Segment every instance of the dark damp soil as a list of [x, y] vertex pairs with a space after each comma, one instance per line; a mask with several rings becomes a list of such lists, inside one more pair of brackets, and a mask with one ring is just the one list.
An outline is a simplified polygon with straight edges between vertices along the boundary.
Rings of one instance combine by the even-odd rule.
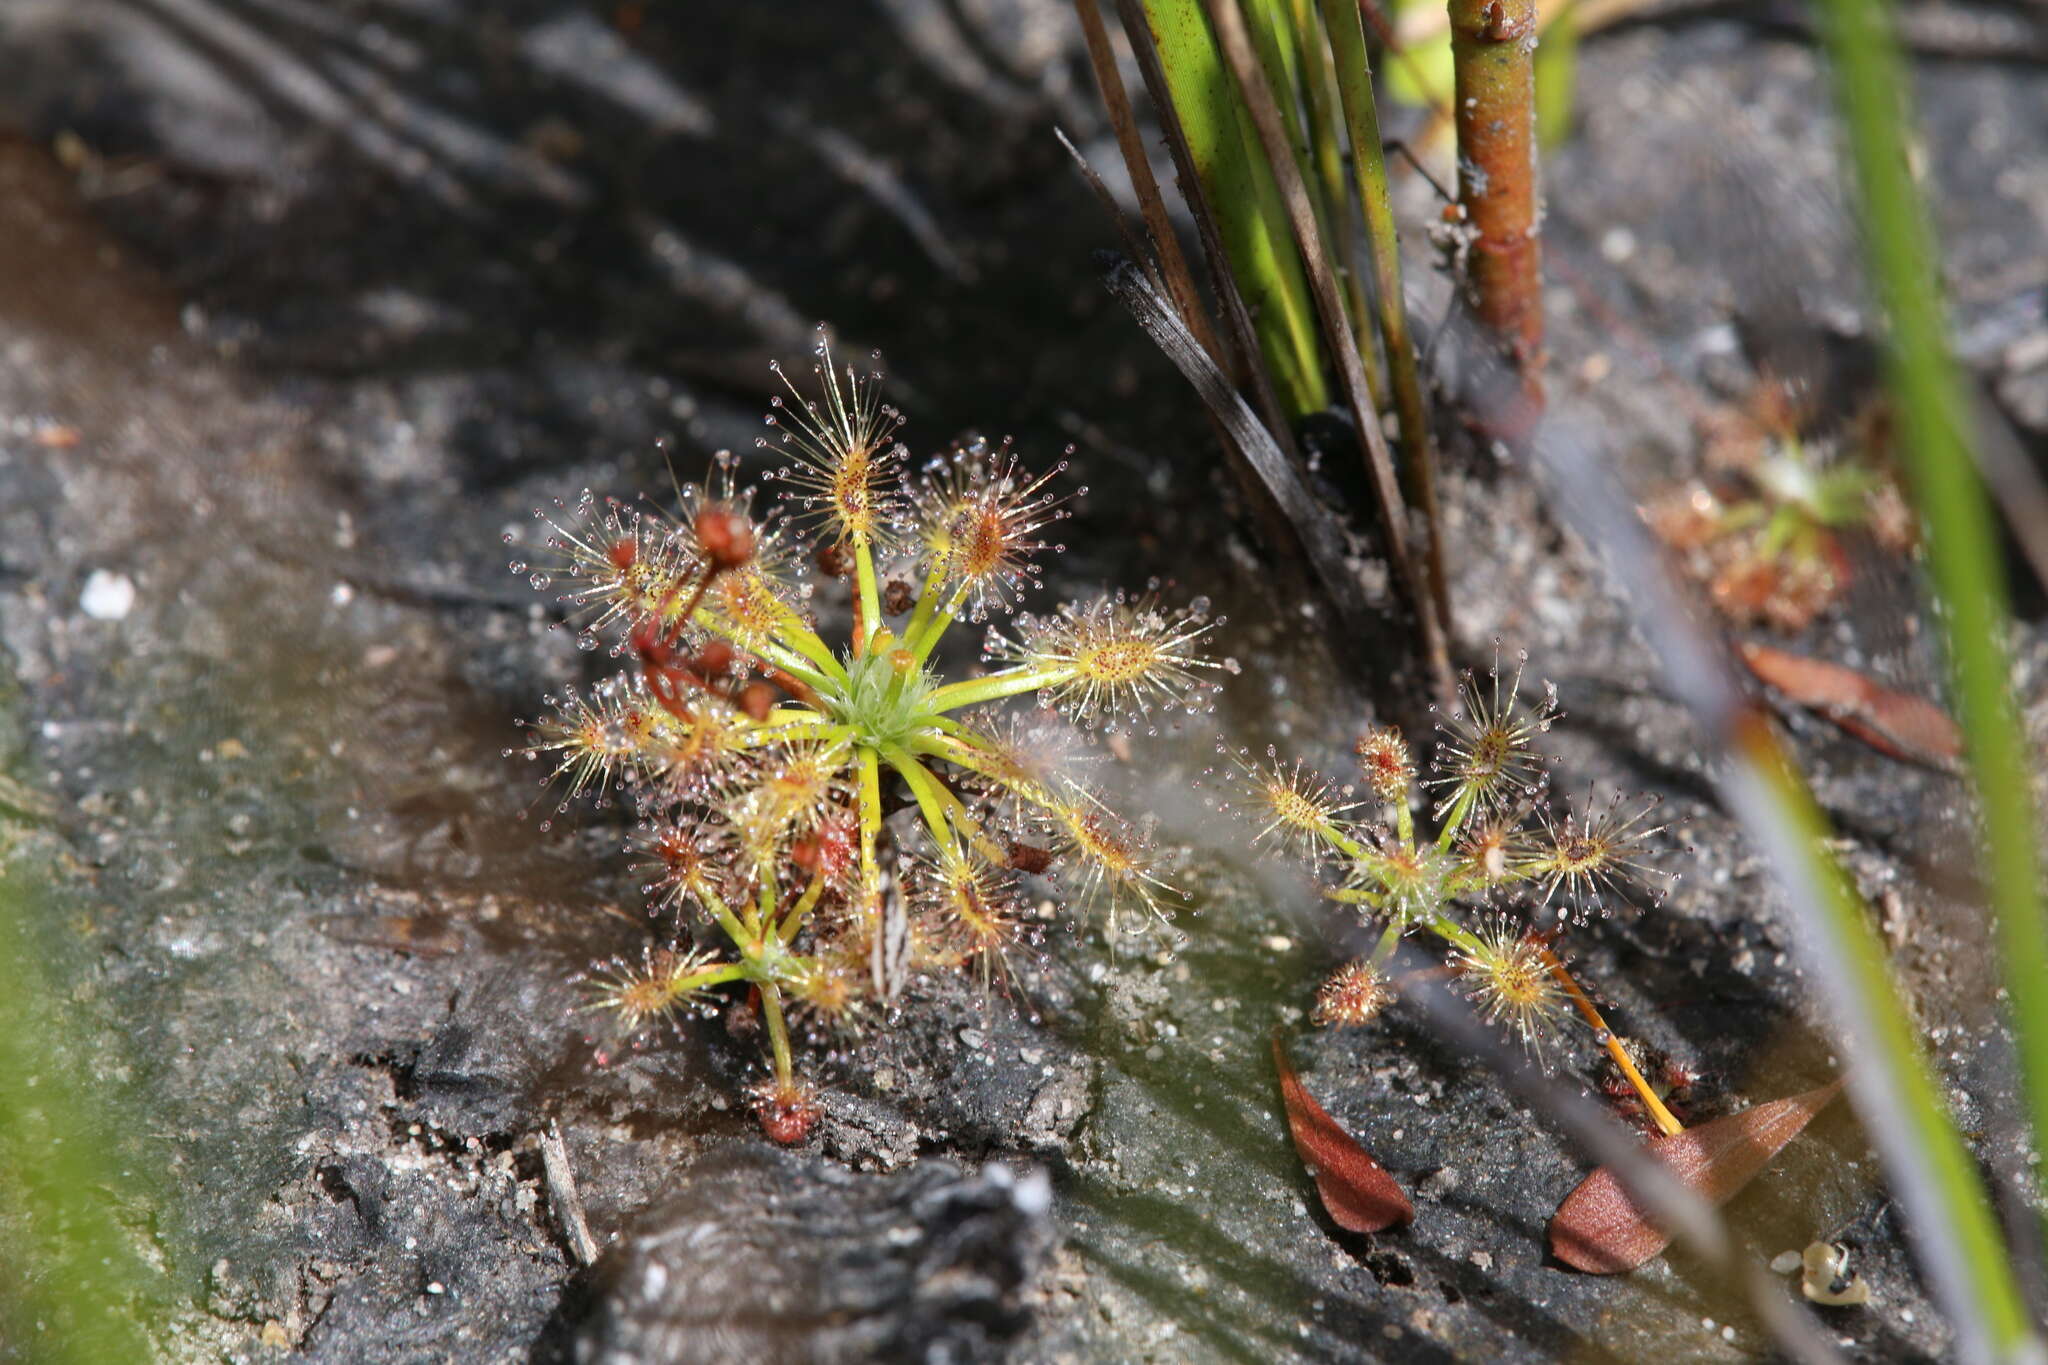
[[[1568, 1146], [1400, 1009], [1371, 1031], [1309, 1032], [1313, 986], [1365, 933], [1243, 847], [1194, 790], [1220, 735], [1333, 763], [1370, 717], [1427, 727], [1401, 627], [1347, 639], [1241, 536], [1193, 397], [1100, 288], [1090, 253], [1117, 240], [1050, 132], [1062, 125], [1104, 170], [1115, 161], [1065, 6], [935, 2], [679, 7], [396, 0], [11, 0], [0, 41], [0, 646], [7, 659], [0, 822], [9, 874], [42, 888], [25, 935], [68, 1016], [97, 1144], [118, 1164], [165, 1361], [1726, 1359], [1768, 1350], [1750, 1314], [1679, 1252], [1617, 1281], [1573, 1275], [1544, 1256], [1543, 1225], [1584, 1167]], [[592, 668], [506, 562], [550, 499], [668, 488], [663, 452], [687, 478], [715, 448], [751, 449], [776, 358], [801, 358], [821, 318], [855, 354], [880, 345], [920, 455], [968, 432], [1009, 433], [1041, 464], [1069, 445], [1083, 498], [1045, 597], [1119, 584], [1214, 598], [1240, 669], [1216, 714], [1133, 740], [1118, 781], [1159, 823], [1195, 912], [1112, 946], [1097, 924], [1053, 931], [1006, 996], [923, 982], [887, 1026], [811, 1052], [827, 1112], [802, 1150], [769, 1150], [744, 1107], [759, 1041], [733, 1016], [617, 1048], [581, 1009], [574, 973], [647, 940], [616, 811], [554, 811], [507, 749], [544, 694]], [[1585, 45], [1578, 135], [1547, 168], [1557, 411], [1604, 439], [1647, 489], [1696, 466], [1696, 414], [1742, 392], [1742, 332], [1792, 297], [1833, 325], [1831, 355], [1858, 355], [1852, 239], [1837, 226], [1823, 74], [1801, 35], [1724, 10], [1640, 20]], [[1469, 448], [1456, 452], [1447, 501], [1463, 662], [1526, 648], [1570, 715], [1551, 735], [1559, 782], [1658, 792], [1678, 821], [1679, 890], [1658, 910], [1594, 923], [1573, 946], [1622, 1027], [1698, 1071], [1702, 1114], [1818, 1084], [1833, 1067], [1762, 866], [1715, 804], [1692, 733], [1593, 565], [1516, 470]], [[2039, 64], [1929, 52], [1916, 67], [1964, 354], [1982, 391], [2035, 456], [2048, 438], [2048, 150]], [[1788, 716], [1986, 1160], [2014, 1157], [1988, 967], [1953, 852], [1965, 818], [1953, 780], [1880, 759], [1810, 717]], [[1765, 1259], [1823, 1237], [1849, 1242], [1874, 1300], [1824, 1317], [1860, 1359], [1939, 1359], [1947, 1346], [1853, 1117], [1837, 1105], [1728, 1211], [1740, 1239]], [[1329, 1223], [1286, 1139], [1266, 1043], [1277, 1023], [1313, 1091], [1418, 1197], [1412, 1229], [1359, 1239]], [[1895, 614], [1875, 645], [1835, 617], [1808, 638], [1922, 679], [1927, 662]], [[544, 1167], [557, 1130], [604, 1261], [581, 1269]], [[1434, 216], [1426, 185], [1402, 186], [1408, 222]], [[1443, 302], [1417, 231], [1418, 293]]]

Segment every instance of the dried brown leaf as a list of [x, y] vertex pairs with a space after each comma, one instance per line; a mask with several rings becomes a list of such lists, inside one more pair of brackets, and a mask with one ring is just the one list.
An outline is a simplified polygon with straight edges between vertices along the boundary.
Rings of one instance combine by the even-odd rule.
[[1413, 1204], [1390, 1175], [1312, 1097], [1297, 1077], [1276, 1034], [1272, 1043], [1287, 1119], [1297, 1152], [1313, 1174], [1321, 1200], [1333, 1221], [1348, 1231], [1370, 1233], [1413, 1220]]
[[1740, 653], [1745, 664], [1756, 677], [1791, 700], [1818, 713], [1858, 739], [1887, 756], [1946, 769], [1962, 754], [1962, 734], [1953, 719], [1940, 707], [1925, 699], [1890, 689], [1844, 666], [1760, 645], [1743, 644]]
[[[1836, 1096], [1843, 1082], [1839, 1079], [1812, 1091], [1755, 1106], [1646, 1143], [1646, 1149], [1681, 1182], [1712, 1205], [1719, 1205], [1740, 1191]], [[1610, 1167], [1595, 1171], [1565, 1199], [1550, 1223], [1550, 1252], [1565, 1264], [1589, 1273], [1610, 1274], [1631, 1270], [1658, 1255], [1671, 1239], [1639, 1209]]]

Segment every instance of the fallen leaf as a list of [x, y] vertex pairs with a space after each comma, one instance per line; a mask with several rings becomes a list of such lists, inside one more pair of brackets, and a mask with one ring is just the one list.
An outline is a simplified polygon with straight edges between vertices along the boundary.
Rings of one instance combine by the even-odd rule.
[[1955, 722], [1942, 708], [1922, 698], [1890, 689], [1847, 667], [1761, 645], [1744, 644], [1739, 648], [1744, 662], [1755, 676], [1793, 701], [1822, 715], [1856, 738], [1887, 756], [1948, 769], [1963, 751], [1962, 735]]
[[1289, 1127], [1298, 1153], [1314, 1176], [1320, 1198], [1333, 1221], [1346, 1230], [1367, 1234], [1413, 1220], [1413, 1205], [1392, 1177], [1311, 1097], [1291, 1067], [1277, 1033], [1273, 1036], [1273, 1050]]
[[[1755, 1106], [1646, 1143], [1644, 1148], [1687, 1187], [1716, 1207], [1743, 1189], [1839, 1093], [1840, 1078], [1815, 1090]], [[1550, 1223], [1550, 1252], [1563, 1263], [1588, 1273], [1609, 1274], [1631, 1270], [1658, 1255], [1671, 1239], [1637, 1206], [1611, 1168], [1594, 1170], [1565, 1200]]]

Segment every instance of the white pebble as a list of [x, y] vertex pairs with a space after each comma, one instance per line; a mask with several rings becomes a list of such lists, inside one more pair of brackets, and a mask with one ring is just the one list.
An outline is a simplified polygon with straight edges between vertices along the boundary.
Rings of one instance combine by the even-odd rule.
[[132, 609], [136, 598], [136, 587], [128, 575], [95, 569], [88, 577], [79, 599], [80, 610], [95, 620], [116, 621], [124, 619]]

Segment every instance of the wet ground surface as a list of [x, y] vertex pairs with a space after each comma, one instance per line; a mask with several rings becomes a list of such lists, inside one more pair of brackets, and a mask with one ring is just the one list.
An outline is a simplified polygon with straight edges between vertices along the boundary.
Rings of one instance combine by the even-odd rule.
[[[728, 1339], [752, 1358], [1106, 1360], [1740, 1359], [1764, 1349], [1755, 1323], [1681, 1253], [1618, 1281], [1575, 1276], [1544, 1257], [1541, 1228], [1584, 1167], [1568, 1147], [1400, 1010], [1372, 1031], [1309, 1033], [1312, 986], [1365, 935], [1276, 868], [1247, 862], [1196, 786], [1216, 742], [1283, 743], [1333, 767], [1368, 717], [1420, 723], [1400, 635], [1340, 641], [1234, 533], [1193, 404], [1099, 287], [1088, 254], [1114, 238], [1048, 132], [1055, 121], [1111, 160], [1061, 6], [825, 5], [800, 25], [742, 6], [689, 18], [561, 5], [197, 0], [13, 1], [0, 27], [0, 509], [0, 636], [9, 675], [0, 815], [10, 873], [48, 888], [18, 937], [48, 978], [140, 1251], [156, 1348], [164, 1360], [653, 1360]], [[1098, 924], [1053, 931], [1009, 998], [921, 985], [892, 1026], [813, 1054], [828, 1112], [804, 1151], [774, 1154], [743, 1108], [759, 1042], [721, 1019], [621, 1049], [582, 1012], [573, 974], [648, 937], [614, 817], [582, 811], [548, 828], [511, 722], [590, 667], [505, 560], [552, 498], [667, 487], [657, 436], [686, 476], [717, 446], [751, 447], [775, 357], [797, 359], [822, 317], [853, 347], [883, 346], [919, 453], [968, 430], [1011, 431], [1041, 464], [1071, 441], [1084, 499], [1046, 596], [1151, 578], [1216, 599], [1242, 670], [1215, 716], [1132, 744], [1126, 804], [1156, 815], [1197, 908], [1165, 932], [1107, 944]], [[1583, 136], [1550, 169], [1560, 411], [1603, 435], [1645, 483], [1692, 467], [1695, 412], [1741, 382], [1727, 319], [1764, 237], [1838, 313], [1854, 302], [1824, 213], [1829, 151], [1812, 51], [1735, 22], [1670, 22], [1605, 35], [1585, 51]], [[1467, 455], [1450, 489], [1462, 656], [1484, 666], [1493, 636], [1529, 650], [1571, 714], [1552, 736], [1560, 781], [1658, 792], [1684, 822], [1681, 887], [1659, 911], [1595, 923], [1574, 947], [1623, 1027], [1700, 1070], [1705, 1111], [1804, 1089], [1831, 1074], [1760, 865], [1715, 807], [1684, 715], [1661, 694], [1606, 587], [1515, 472]], [[2037, 453], [2048, 428], [2048, 183], [2038, 68], [1950, 59], [1921, 66], [1960, 328], [1974, 372]], [[1815, 721], [1792, 721], [1974, 1129], [2005, 1162], [1993, 1115], [2006, 1095], [1974, 921], [1928, 883], [1959, 822], [1950, 779], [1881, 761]], [[1875, 1302], [1825, 1319], [1867, 1360], [1937, 1358], [1945, 1347], [1852, 1117], [1838, 1106], [1730, 1209], [1739, 1236], [1765, 1258], [1823, 1236], [1851, 1241]], [[1277, 1023], [1314, 1091], [1418, 1196], [1414, 1228], [1367, 1240], [1334, 1229], [1287, 1143], [1266, 1044]], [[1741, 111], [1770, 216], [1761, 234], [1708, 230], [1719, 162], [1695, 162], [1703, 112]], [[607, 1262], [582, 1270], [543, 1167], [553, 1124]], [[1808, 645], [1860, 646], [1832, 621]]]

